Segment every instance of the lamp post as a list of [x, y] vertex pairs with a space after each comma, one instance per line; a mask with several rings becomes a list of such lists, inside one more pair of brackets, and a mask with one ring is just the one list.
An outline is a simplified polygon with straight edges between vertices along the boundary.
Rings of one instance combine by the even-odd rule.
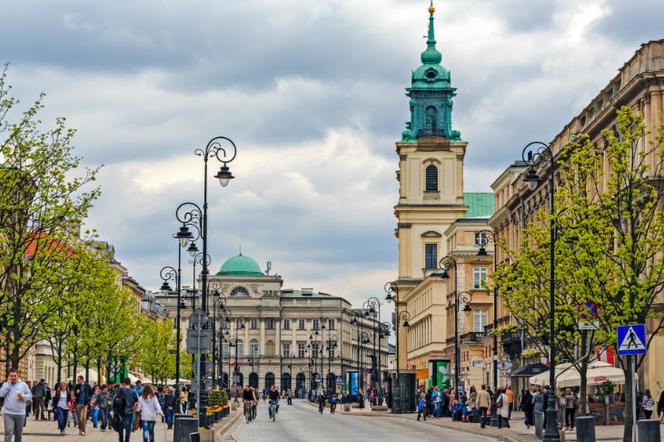
[[556, 226], [554, 221], [555, 211], [554, 201], [555, 191], [555, 176], [556, 162], [552, 151], [549, 145], [543, 142], [535, 141], [526, 145], [522, 152], [522, 158], [528, 169], [524, 182], [533, 191], [542, 181], [535, 170], [536, 165], [541, 161], [548, 161], [547, 173], [548, 177], [548, 184], [550, 216], [550, 224], [549, 231], [550, 235], [549, 250], [550, 269], [549, 288], [549, 365], [549, 377], [550, 391], [546, 413], [547, 425], [544, 433], [543, 440], [549, 442], [560, 442], [560, 436], [557, 426], [555, 375], [555, 247]]
[[460, 303], [465, 303], [464, 310], [463, 308], [464, 313], [471, 313], [470, 303], [472, 296], [469, 292], [458, 292], [458, 283], [456, 275], [457, 265], [457, 261], [449, 255], [442, 258], [439, 263], [439, 269], [434, 273], [442, 279], [449, 279], [448, 266], [454, 267], [455, 271], [454, 286], [454, 326], [455, 340], [454, 344], [455, 350], [455, 397], [458, 397], [459, 393], [460, 350], [459, 345], [458, 320], [459, 306]]
[[214, 387], [217, 383], [216, 368], [216, 351], [217, 309], [224, 313], [226, 309], [225, 303], [220, 291], [221, 285], [217, 280], [208, 281], [208, 290], [212, 290], [213, 296], [213, 310], [212, 333], [212, 384]]
[[[334, 384], [331, 388], [330, 383], [331, 362], [334, 352], [335, 347], [336, 348], [337, 344], [337, 340], [336, 336], [334, 337], [330, 336], [330, 331], [328, 327], [328, 338], [327, 345], [326, 349], [328, 353], [328, 368], [327, 387], [328, 393], [332, 392], [334, 388]], [[336, 383], [336, 378], [335, 381]]]
[[[209, 159], [214, 157], [223, 164], [215, 176], [223, 187], [227, 186], [230, 180], [234, 178], [227, 164], [235, 159], [237, 152], [237, 148], [235, 144], [229, 137], [218, 136], [211, 139], [204, 148], [195, 149], [194, 154], [202, 157], [204, 162], [203, 181], [203, 203], [202, 208], [195, 203], [189, 202], [181, 204], [176, 211], [176, 215], [179, 221], [187, 225], [195, 225], [198, 229], [200, 237], [203, 243], [202, 253], [204, 257], [208, 257], [208, 215], [207, 186], [208, 164]], [[198, 376], [197, 383], [199, 408], [198, 406], [199, 426], [206, 427], [206, 410], [205, 401], [207, 394], [203, 382], [206, 354], [202, 354], [198, 359]], [[201, 276], [202, 290], [202, 309], [207, 315], [208, 307], [208, 295], [207, 278], [209, 273], [207, 259], [203, 259]], [[225, 142], [230, 146], [224, 147]], [[183, 226], [181, 231], [187, 227]]]
[[[492, 365], [493, 383], [493, 391], [491, 407], [491, 417], [490, 426], [497, 426], [496, 403], [498, 396], [498, 369], [497, 365], [498, 359], [498, 337], [496, 333], [498, 320], [498, 289], [495, 281], [493, 281], [493, 340], [492, 351], [493, 361]], [[493, 244], [493, 272], [495, 276], [497, 269], [497, 236], [492, 230], [483, 230], [479, 232], [479, 240], [478, 244], [480, 247], [477, 256], [482, 257], [488, 256], [486, 249], [489, 239]]]
[[180, 333], [181, 311], [181, 300], [180, 277], [181, 275], [179, 271], [170, 266], [165, 266], [160, 271], [160, 276], [163, 282], [160, 290], [170, 292], [171, 288], [168, 283], [169, 279], [175, 281], [177, 295], [176, 320], [175, 324], [176, 330], [176, 370], [175, 374], [176, 386], [176, 391], [179, 391], [180, 367], [180, 348], [181, 338]]
[[379, 337], [378, 346], [378, 357], [379, 379], [379, 404], [382, 405], [384, 397], [383, 381], [384, 381], [382, 374], [381, 365], [381, 340], [385, 337], [387, 345], [387, 340], [390, 335], [391, 326], [388, 322], [384, 321], [380, 323]]
[[[402, 411], [401, 391], [400, 384], [400, 371], [399, 348], [400, 343], [399, 336], [399, 327], [402, 326], [408, 330], [409, 326], [410, 314], [405, 310], [399, 311], [398, 288], [395, 281], [386, 283], [384, 288], [386, 293], [386, 302], [395, 302], [395, 320], [396, 348], [396, 390], [399, 406], [398, 412]], [[393, 400], [392, 412], [394, 412], [394, 393], [392, 394]]]
[[360, 380], [360, 390], [362, 391], [364, 388], [364, 372], [363, 349], [362, 347], [370, 342], [369, 336], [368, 332], [363, 330], [359, 332], [358, 339], [358, 343], [359, 347], [358, 349], [359, 357], [360, 375], [361, 373]]
[[235, 360], [233, 370], [233, 384], [234, 388], [235, 402], [238, 402], [237, 386], [239, 370], [238, 367], [238, 331], [245, 328], [243, 320], [240, 324], [236, 320], [235, 335], [234, 341], [235, 351]]
[[381, 303], [378, 298], [371, 296], [363, 304], [365, 311], [365, 317], [369, 317], [372, 322], [373, 336], [373, 350], [371, 374], [372, 383], [372, 387], [376, 392], [378, 381], [377, 383], [376, 350], [376, 345], [378, 330], [378, 325], [381, 315], [380, 311], [381, 307]]

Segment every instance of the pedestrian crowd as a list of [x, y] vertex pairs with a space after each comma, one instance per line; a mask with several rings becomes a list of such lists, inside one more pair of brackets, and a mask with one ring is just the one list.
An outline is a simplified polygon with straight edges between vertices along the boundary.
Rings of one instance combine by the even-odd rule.
[[169, 386], [157, 388], [152, 385], [143, 385], [139, 379], [134, 385], [128, 377], [120, 384], [111, 383], [100, 385], [88, 384], [82, 376], [78, 376], [76, 384], [61, 382], [51, 388], [43, 379], [35, 383], [22, 381], [16, 371], [10, 371], [5, 382], [0, 385], [0, 410], [3, 415], [5, 442], [22, 442], [23, 427], [28, 426], [27, 418], [32, 415], [35, 420], [49, 420], [53, 417], [59, 435], [66, 436], [68, 426], [76, 428], [80, 436], [85, 436], [88, 431], [88, 423], [101, 432], [113, 430], [117, 432], [119, 442], [128, 442], [133, 432], [142, 430], [143, 442], [155, 442], [154, 428], [158, 418], [167, 425], [168, 430], [173, 427], [174, 414], [187, 412], [188, 392], [185, 386], [177, 395]]

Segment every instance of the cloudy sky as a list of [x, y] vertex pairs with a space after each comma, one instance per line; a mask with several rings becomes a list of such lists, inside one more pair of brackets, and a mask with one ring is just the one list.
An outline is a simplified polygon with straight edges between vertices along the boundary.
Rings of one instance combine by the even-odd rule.
[[[202, 161], [192, 153], [217, 134], [234, 138], [240, 150], [231, 168], [237, 178], [225, 189], [210, 181], [210, 252], [215, 273], [224, 260], [241, 249], [263, 265], [268, 258], [290, 288], [310, 287], [342, 295], [355, 302], [382, 293], [383, 283], [396, 277], [395, 220], [392, 209], [397, 196], [395, 143], [409, 114], [405, 90], [425, 44], [427, 0], [169, 0], [59, 1], [1, 0], [0, 60], [11, 63], [9, 74], [15, 93], [26, 102], [46, 91], [45, 122], [62, 114], [78, 132], [76, 144], [87, 165], [105, 164], [100, 179], [103, 192], [88, 223], [117, 248], [117, 256], [147, 289], [158, 289], [160, 267], [176, 262], [176, 243], [169, 237], [177, 228], [173, 211], [181, 201], [202, 199]], [[436, 2], [436, 34], [444, 65], [452, 71], [453, 85], [458, 88], [452, 123], [469, 143], [465, 172], [466, 191], [486, 191], [497, 174], [520, 155], [521, 146], [534, 139], [548, 141], [609, 81], [643, 41], [663, 38], [664, 6], [661, 0], [640, 0], [637, 7], [625, 0], [450, 0]]]

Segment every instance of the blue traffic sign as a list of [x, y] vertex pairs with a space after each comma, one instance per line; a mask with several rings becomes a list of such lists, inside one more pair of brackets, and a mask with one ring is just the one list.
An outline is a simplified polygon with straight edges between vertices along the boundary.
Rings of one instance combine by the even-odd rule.
[[336, 378], [336, 383], [340, 383], [339, 384], [343, 383], [343, 379], [341, 375], [337, 375]]
[[645, 324], [631, 324], [633, 325], [617, 326], [617, 351], [619, 355], [634, 355], [645, 354], [647, 349], [646, 344], [646, 335]]

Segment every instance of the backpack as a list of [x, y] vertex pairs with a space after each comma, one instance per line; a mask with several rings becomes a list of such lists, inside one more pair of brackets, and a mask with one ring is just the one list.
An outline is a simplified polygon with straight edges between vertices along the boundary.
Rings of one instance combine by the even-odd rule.
[[115, 415], [120, 415], [125, 413], [127, 402], [126, 398], [120, 387], [116, 393], [112, 401], [112, 408]]

